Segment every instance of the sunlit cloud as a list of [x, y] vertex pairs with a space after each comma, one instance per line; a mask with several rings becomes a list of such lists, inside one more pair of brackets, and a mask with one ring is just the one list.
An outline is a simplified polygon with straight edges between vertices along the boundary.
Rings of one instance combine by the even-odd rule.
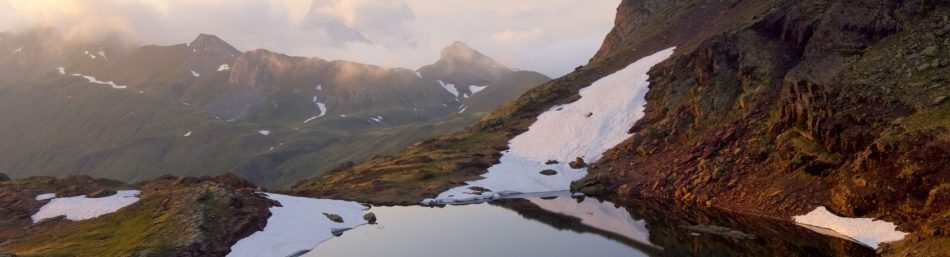
[[292, 55], [351, 60], [365, 63], [414, 69], [437, 60], [440, 49], [456, 41], [462, 41], [512, 67], [539, 71], [554, 76], [560, 75], [583, 63], [595, 52], [612, 25], [615, 9], [620, 1], [548, 0], [525, 0], [514, 2], [506, 0], [463, 1], [459, 0], [146, 0], [0, 0], [0, 30], [16, 30], [40, 26], [53, 27], [69, 37], [78, 40], [95, 40], [105, 38], [119, 38], [136, 43], [168, 45], [188, 42], [200, 33], [215, 34], [243, 50], [262, 48]]

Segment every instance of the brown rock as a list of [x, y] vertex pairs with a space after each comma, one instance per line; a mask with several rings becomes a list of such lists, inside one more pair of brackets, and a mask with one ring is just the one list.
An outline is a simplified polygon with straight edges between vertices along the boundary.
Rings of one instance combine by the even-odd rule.
[[569, 163], [569, 166], [574, 169], [578, 169], [582, 168], [587, 167], [587, 164], [583, 158], [579, 157], [578, 156], [575, 160]]
[[339, 223], [343, 223], [344, 222], [343, 218], [339, 215], [335, 214], [323, 213], [326, 217], [332, 221]]
[[96, 191], [95, 191], [87, 195], [87, 197], [92, 198], [98, 198], [110, 196], [115, 194], [116, 192], [112, 190], [106, 189], [101, 189]]
[[370, 224], [376, 224], [377, 219], [376, 215], [372, 212], [367, 212], [369, 213], [364, 214], [363, 218]]

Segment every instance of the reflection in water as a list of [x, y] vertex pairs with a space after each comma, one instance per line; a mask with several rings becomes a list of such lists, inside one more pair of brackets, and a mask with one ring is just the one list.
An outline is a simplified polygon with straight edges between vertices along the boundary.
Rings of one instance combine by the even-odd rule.
[[341, 237], [327, 241], [305, 256], [556, 256], [875, 256], [873, 251], [857, 243], [816, 233], [788, 222], [726, 213], [719, 211], [651, 202], [630, 202], [619, 206], [612, 203], [591, 198], [571, 198], [565, 192], [543, 197], [536, 196], [497, 200], [491, 203], [437, 208], [416, 206], [406, 207], [375, 207], [371, 210], [378, 215], [380, 224], [362, 226], [347, 232]]

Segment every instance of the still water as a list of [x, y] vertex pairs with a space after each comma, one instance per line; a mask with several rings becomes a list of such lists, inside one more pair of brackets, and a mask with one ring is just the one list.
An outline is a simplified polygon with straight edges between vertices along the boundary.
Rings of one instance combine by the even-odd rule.
[[314, 250], [303, 255], [311, 257], [324, 256], [410, 256], [414, 257], [537, 256], [565, 257], [570, 256], [854, 256], [874, 256], [874, 252], [868, 248], [844, 239], [819, 234], [787, 222], [730, 214], [709, 210], [642, 202], [619, 205], [590, 198], [572, 198], [565, 192], [543, 196], [525, 196], [472, 205], [435, 207], [374, 207], [370, 210], [379, 218], [378, 224], [360, 226], [321, 244]]

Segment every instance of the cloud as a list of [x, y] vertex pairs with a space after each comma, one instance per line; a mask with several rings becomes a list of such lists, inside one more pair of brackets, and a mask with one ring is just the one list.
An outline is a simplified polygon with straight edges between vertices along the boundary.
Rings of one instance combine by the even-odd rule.
[[263, 48], [292, 55], [321, 57], [327, 59], [343, 59], [380, 65], [414, 68], [436, 61], [440, 49], [456, 41], [462, 41], [509, 66], [538, 71], [554, 76], [561, 75], [582, 64], [595, 52], [612, 25], [615, 9], [620, 1], [550, 0], [523, 0], [513, 3], [508, 0], [463, 1], [459, 0], [126, 0], [0, 0], [0, 30], [19, 29], [41, 26], [51, 26], [76, 39], [123, 38], [131, 42], [167, 45], [188, 42], [200, 33], [215, 34], [243, 50]]
[[528, 30], [510, 30], [510, 29], [494, 33], [491, 35], [491, 39], [496, 42], [503, 44], [509, 44], [530, 41], [536, 39], [543, 34], [543, 30], [540, 28], [535, 28]]

